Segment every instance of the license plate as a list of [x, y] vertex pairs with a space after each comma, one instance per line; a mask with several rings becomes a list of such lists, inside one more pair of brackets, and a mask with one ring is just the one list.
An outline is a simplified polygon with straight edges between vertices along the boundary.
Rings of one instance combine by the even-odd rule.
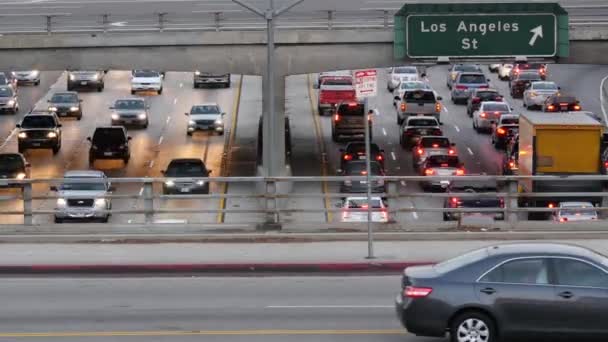
[[360, 184], [367, 184], [367, 181], [360, 181]]
[[561, 108], [561, 110], [563, 110], [567, 111], [568, 109], [568, 107], [567, 106], [563, 106], [559, 108]]
[[430, 151], [430, 153], [428, 154], [433, 155], [439, 155], [443, 152], [439, 151]]
[[38, 147], [41, 146], [41, 143], [35, 142], [31, 144], [33, 145], [32, 146]]
[[190, 192], [190, 189], [187, 188], [183, 188], [179, 190], [181, 191], [179, 192], [186, 193]]
[[205, 130], [210, 128], [208, 127], [210, 126], [199, 126], [201, 130], [202, 129]]
[[104, 156], [111, 156], [114, 154], [111, 152], [104, 152]]
[[361, 160], [366, 160], [366, 156], [359, 156], [358, 159]]
[[419, 131], [420, 135], [426, 135], [427, 133], [427, 131], [425, 130], [421, 130]]
[[450, 183], [450, 181], [440, 181], [440, 184], [443, 186], [448, 186]]
[[80, 82], [81, 85], [87, 85], [87, 82], [85, 81]]

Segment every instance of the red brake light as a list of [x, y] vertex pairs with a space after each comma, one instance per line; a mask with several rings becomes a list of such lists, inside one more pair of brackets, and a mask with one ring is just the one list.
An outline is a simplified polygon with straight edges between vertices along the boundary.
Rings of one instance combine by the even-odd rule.
[[487, 113], [483, 112], [480, 114], [481, 119], [482, 118], [486, 118], [487, 117]]
[[504, 207], [504, 198], [500, 198], [499, 200], [500, 202], [500, 206], [501, 208]]
[[465, 173], [464, 169], [459, 169], [456, 171], [456, 175], [461, 176], [465, 174]]
[[548, 208], [553, 209], [554, 208], [554, 204], [553, 203], [549, 203], [548, 206]]
[[452, 149], [451, 148], [448, 152], [449, 155], [451, 155], [455, 154], [455, 151]]
[[425, 175], [430, 176], [435, 174], [435, 171], [432, 169], [426, 169], [425, 171]]
[[359, 104], [356, 103], [348, 103], [348, 107], [355, 107]]
[[509, 164], [509, 168], [513, 169], [515, 167], [515, 163], [512, 161], [510, 161]]
[[401, 103], [400, 108], [401, 111], [405, 111], [407, 107], [405, 103]]
[[555, 106], [554, 105], [550, 105], [546, 108], [549, 110], [554, 110], [555, 108]]
[[568, 103], [559, 103], [560, 106], [568, 106]]
[[500, 112], [499, 111], [495, 111], [494, 114], [496, 115], [500, 115]]
[[421, 155], [423, 154], [424, 150], [421, 148], [420, 147], [417, 151], [418, 154]]
[[340, 117], [339, 114], [335, 114], [334, 117], [334, 121], [336, 122], [340, 121]]
[[455, 88], [459, 90], [464, 90], [468, 89], [468, 87], [463, 85], [457, 85]]
[[347, 161], [349, 161], [353, 159], [353, 156], [349, 154], [345, 154], [343, 159]]
[[432, 146], [433, 148], [437, 148], [440, 146], [437, 144], [433, 144]]
[[473, 103], [479, 103], [481, 99], [478, 97], [474, 97], [472, 100]]
[[560, 222], [566, 222], [569, 220], [565, 217], [561, 217], [560, 220]]
[[607, 169], [608, 167], [608, 161], [606, 162], [604, 162], [604, 165]]
[[403, 292], [405, 296], [405, 297], [412, 298], [423, 298], [428, 296], [432, 292], [432, 288], [421, 287], [407, 286], [404, 290]]
[[367, 171], [361, 171], [361, 175], [367, 175]]
[[581, 108], [581, 106], [579, 105], [575, 105], [574, 108], [575, 111], [579, 111]]
[[382, 155], [378, 155], [376, 158], [377, 161], [382, 161], [383, 160], [383, 156]]
[[502, 135], [506, 134], [506, 131], [502, 128], [498, 128], [497, 131], [498, 134]]

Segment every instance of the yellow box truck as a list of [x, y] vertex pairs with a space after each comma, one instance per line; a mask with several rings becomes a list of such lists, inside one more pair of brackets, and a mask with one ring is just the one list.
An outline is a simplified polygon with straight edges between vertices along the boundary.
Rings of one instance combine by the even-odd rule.
[[[579, 175], [601, 175], [601, 149], [604, 126], [585, 113], [528, 113], [520, 115], [519, 126], [519, 176], [540, 175], [556, 175], [560, 176]], [[602, 181], [548, 181], [542, 180], [533, 181], [529, 179], [519, 181], [519, 192], [523, 194], [519, 201], [520, 206], [535, 207], [548, 207], [552, 205], [557, 206], [559, 202], [568, 201], [588, 201], [594, 203], [601, 203], [601, 197], [574, 198], [570, 197], [525, 197], [524, 193], [533, 192], [539, 193], [546, 192], [600, 192], [604, 189]]]

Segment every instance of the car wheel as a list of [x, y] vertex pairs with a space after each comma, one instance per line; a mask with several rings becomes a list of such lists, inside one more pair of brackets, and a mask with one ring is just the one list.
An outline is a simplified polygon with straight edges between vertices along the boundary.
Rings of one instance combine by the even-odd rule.
[[187, 135], [190, 136], [192, 136], [193, 132], [187, 131]]
[[19, 153], [23, 153], [25, 152], [25, 148], [20, 144], [18, 146], [18, 151]]
[[82, 118], [82, 114], [80, 114], [77, 118], [77, 119], [79, 122]]
[[54, 223], [62, 223], [65, 221], [61, 218], [55, 217], [54, 219]]
[[103, 223], [107, 223], [109, 220], [109, 215], [106, 216], [100, 219], [100, 222]]
[[454, 104], [456, 104], [456, 100], [452, 97], [451, 98], [451, 102]]
[[319, 116], [324, 116], [324, 112], [322, 108], [320, 107], [318, 107], [318, 112]]
[[466, 342], [470, 341], [487, 342], [493, 342], [497, 341], [497, 329], [493, 320], [488, 316], [481, 312], [471, 311], [469, 312], [465, 312], [453, 319], [450, 328], [450, 334], [451, 342]]
[[398, 125], [402, 125], [404, 120], [405, 119], [403, 119], [397, 115], [397, 121]]
[[128, 157], [124, 158], [123, 157], [123, 161], [126, 166], [129, 162], [130, 158]]
[[97, 91], [98, 92], [102, 92], [103, 90], [103, 86], [98, 86]]
[[143, 129], [147, 129], [149, 125], [149, 122], [146, 122], [143, 126], [142, 125]]
[[231, 83], [229, 82], [225, 84], [225, 88], [230, 88], [231, 87]]
[[161, 95], [162, 94], [163, 88], [160, 88], [158, 91], [158, 95]]
[[224, 135], [224, 131], [220, 131], [219, 130], [218, 135], [223, 136]]
[[338, 138], [334, 131], [332, 131], [332, 141], [337, 142], [338, 142]]
[[58, 146], [54, 146], [52, 149], [53, 154], [55, 155], [59, 152], [60, 148], [59, 144]]
[[40, 80], [38, 80], [34, 82], [35, 87], [36, 86], [40, 85]]
[[135, 95], [136, 92], [133, 90], [131, 90], [131, 94], [134, 95]]
[[443, 215], [443, 221], [451, 221], [449, 216], [448, 214], [444, 212]]
[[199, 88], [198, 84], [197, 83], [193, 83], [193, 88], [195, 89]]

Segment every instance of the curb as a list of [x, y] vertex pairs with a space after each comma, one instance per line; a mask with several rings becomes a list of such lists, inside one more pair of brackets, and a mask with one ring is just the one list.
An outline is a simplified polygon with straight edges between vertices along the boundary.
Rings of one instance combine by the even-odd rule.
[[203, 274], [232, 273], [345, 273], [353, 272], [376, 273], [401, 273], [405, 268], [413, 266], [433, 264], [432, 262], [381, 262], [374, 262], [328, 263], [242, 263], [220, 264], [105, 264], [83, 265], [6, 265], [0, 266], [0, 274], [128, 274], [167, 273], [199, 273]]

